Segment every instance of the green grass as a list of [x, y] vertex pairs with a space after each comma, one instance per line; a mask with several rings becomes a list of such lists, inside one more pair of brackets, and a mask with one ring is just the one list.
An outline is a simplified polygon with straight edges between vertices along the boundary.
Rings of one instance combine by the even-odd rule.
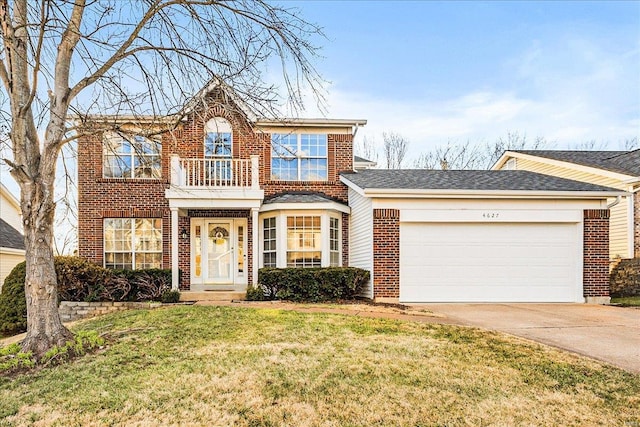
[[611, 304], [614, 304], [622, 306], [631, 307], [640, 307], [640, 296], [636, 296], [634, 297], [629, 297], [611, 298]]
[[640, 421], [640, 377], [590, 360], [505, 335], [468, 328], [326, 314], [313, 314], [273, 309], [181, 306], [147, 311], [133, 311], [117, 313], [81, 323], [76, 330], [96, 330], [110, 339], [105, 349], [65, 364], [9, 377], [0, 377], [0, 426], [39, 425], [165, 425], [312, 426], [533, 425], [634, 425]]

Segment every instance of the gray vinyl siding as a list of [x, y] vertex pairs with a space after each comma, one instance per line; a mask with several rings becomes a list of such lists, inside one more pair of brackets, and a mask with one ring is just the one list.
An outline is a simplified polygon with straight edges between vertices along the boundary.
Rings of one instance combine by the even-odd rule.
[[371, 280], [367, 286], [366, 290], [360, 295], [367, 298], [373, 298], [373, 291], [372, 287], [373, 279], [373, 212], [371, 199], [366, 197], [362, 196], [350, 188], [348, 191], [349, 203], [351, 210], [349, 247], [349, 265], [365, 269], [371, 272]]

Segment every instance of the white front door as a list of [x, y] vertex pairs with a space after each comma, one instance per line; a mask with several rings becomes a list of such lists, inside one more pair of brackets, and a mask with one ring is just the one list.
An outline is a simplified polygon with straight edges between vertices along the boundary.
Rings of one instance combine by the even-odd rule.
[[191, 223], [191, 282], [193, 290], [230, 289], [245, 286], [247, 282], [246, 275], [246, 247], [247, 219], [206, 219], [192, 218]]
[[232, 283], [233, 278], [232, 272], [234, 253], [231, 222], [207, 222], [206, 227], [206, 249], [204, 258], [206, 275], [205, 278], [205, 283], [219, 284], [220, 283]]

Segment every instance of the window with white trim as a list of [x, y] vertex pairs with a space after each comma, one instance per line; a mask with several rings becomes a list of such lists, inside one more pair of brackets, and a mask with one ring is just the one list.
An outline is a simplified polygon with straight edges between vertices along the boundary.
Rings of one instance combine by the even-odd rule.
[[334, 217], [329, 217], [329, 240], [330, 262], [330, 266], [337, 267], [341, 265], [340, 260], [340, 230], [339, 219]]
[[284, 210], [270, 212], [260, 218], [262, 243], [261, 267], [276, 267], [280, 268], [289, 267], [325, 267], [342, 265], [342, 246], [341, 213], [328, 210], [298, 210], [294, 211]]
[[158, 218], [135, 219], [131, 218], [105, 218], [103, 231], [104, 245], [104, 264], [106, 268], [123, 269], [138, 269], [161, 268], [162, 260], [162, 220]]
[[271, 179], [276, 180], [299, 181], [324, 181], [328, 179], [328, 163], [327, 159], [328, 147], [327, 134], [271, 134]]
[[263, 218], [263, 267], [277, 267], [277, 253], [276, 224], [276, 217]]
[[232, 155], [232, 129], [231, 124], [225, 119], [220, 117], [216, 117], [209, 120], [205, 125], [204, 155], [207, 160], [207, 167], [208, 179], [218, 179], [230, 180], [232, 171], [231, 161]]
[[103, 144], [103, 176], [106, 178], [124, 178], [157, 179], [161, 177], [161, 142], [138, 135], [131, 136], [115, 132], [105, 132]]
[[321, 220], [321, 216], [287, 216], [287, 253], [286, 257], [287, 263], [287, 267], [320, 267], [322, 263], [322, 247]]

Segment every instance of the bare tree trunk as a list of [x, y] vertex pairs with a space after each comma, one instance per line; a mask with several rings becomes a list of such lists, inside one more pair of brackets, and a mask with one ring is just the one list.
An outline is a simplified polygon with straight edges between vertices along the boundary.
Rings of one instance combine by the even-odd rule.
[[52, 246], [55, 204], [53, 200], [53, 185], [39, 180], [21, 188], [21, 205], [24, 221], [32, 223], [33, 227], [25, 227], [25, 246], [29, 256], [26, 260], [26, 270], [25, 291], [27, 307], [27, 335], [22, 345], [23, 351], [31, 351], [38, 359], [50, 348], [57, 345], [62, 345], [67, 341], [73, 338], [72, 333], [62, 324], [58, 311], [57, 283]]
[[[62, 324], [58, 310], [57, 281], [52, 247], [55, 209], [54, 192], [55, 172], [57, 153], [55, 149], [44, 149], [42, 155], [37, 150], [27, 151], [25, 169], [31, 180], [18, 179], [21, 191], [21, 207], [25, 234], [26, 264], [25, 291], [27, 307], [27, 335], [22, 344], [23, 351], [32, 353], [38, 358], [42, 357], [47, 350], [56, 345], [62, 345], [73, 337], [72, 333]], [[14, 128], [23, 130], [27, 138], [35, 137], [35, 129], [29, 120], [14, 120]], [[13, 175], [20, 175], [16, 169]], [[25, 123], [24, 128], [19, 122]]]

